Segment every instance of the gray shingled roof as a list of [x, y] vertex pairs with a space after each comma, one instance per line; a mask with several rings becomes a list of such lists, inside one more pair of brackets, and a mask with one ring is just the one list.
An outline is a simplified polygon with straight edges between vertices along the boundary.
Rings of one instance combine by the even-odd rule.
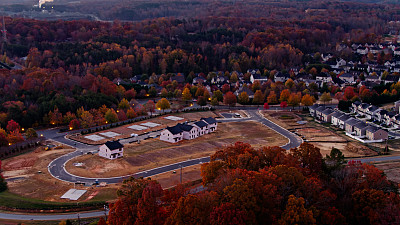
[[352, 118], [351, 118], [345, 122], [347, 124], [353, 126], [360, 122], [359, 120]]
[[197, 121], [199, 122], [195, 122], [194, 124], [201, 128], [207, 126], [207, 125], [208, 124], [203, 121]]
[[323, 112], [322, 110], [322, 114], [327, 115], [329, 115], [335, 112], [331, 109], [329, 108], [325, 109]]
[[363, 122], [360, 122], [356, 124], [355, 123], [354, 127], [359, 129], [363, 129], [367, 127], [368, 125], [367, 124]]
[[178, 134], [183, 132], [183, 131], [180, 127], [179, 125], [175, 125], [177, 126], [169, 127], [165, 128], [173, 134], [173, 135]]
[[214, 118], [210, 117], [206, 118], [202, 118], [200, 119], [206, 122], [206, 123], [211, 124], [217, 123], [217, 122]]
[[373, 133], [379, 130], [380, 128], [373, 126], [368, 126], [366, 129], [366, 131], [368, 131], [372, 133]]
[[338, 111], [334, 112], [331, 116], [337, 118], [338, 118], [344, 115], [342, 112], [339, 112]]
[[351, 117], [347, 115], [343, 115], [338, 118], [338, 119], [342, 121], [346, 121], [351, 118]]
[[111, 150], [120, 149], [118, 148], [123, 148], [124, 146], [118, 141], [107, 141], [105, 144], [107, 147], [108, 148]]

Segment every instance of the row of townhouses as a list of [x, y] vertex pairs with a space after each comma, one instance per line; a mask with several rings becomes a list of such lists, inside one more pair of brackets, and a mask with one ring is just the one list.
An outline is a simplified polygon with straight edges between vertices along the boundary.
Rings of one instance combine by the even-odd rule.
[[378, 123], [383, 124], [389, 127], [396, 128], [400, 128], [400, 116], [399, 111], [400, 105], [400, 101], [395, 102], [395, 106], [393, 111], [388, 111], [367, 103], [362, 103], [358, 101], [352, 103], [351, 112], [368, 119]]
[[210, 117], [208, 118], [201, 118], [201, 120], [190, 124], [186, 123], [180, 123], [172, 127], [168, 127], [164, 130], [162, 131], [160, 136], [160, 140], [172, 143], [176, 143], [183, 140], [184, 139], [189, 140], [194, 139], [200, 136], [216, 131], [217, 127], [217, 122], [214, 118]]
[[378, 127], [368, 123], [352, 117], [348, 114], [345, 113], [338, 110], [333, 110], [332, 108], [326, 107], [322, 105], [314, 105], [309, 108], [310, 115], [316, 119], [316, 120], [331, 124], [345, 131], [347, 135], [355, 138], [358, 140], [365, 142], [381, 142], [388, 139], [388, 132]]

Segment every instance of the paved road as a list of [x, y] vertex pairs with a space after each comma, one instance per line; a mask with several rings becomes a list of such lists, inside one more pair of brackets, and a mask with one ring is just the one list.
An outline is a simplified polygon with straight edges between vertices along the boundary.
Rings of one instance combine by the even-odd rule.
[[[90, 151], [94, 151], [99, 146], [91, 146], [80, 143], [76, 143], [73, 141], [64, 138], [63, 134], [54, 134], [54, 131], [48, 130], [42, 133], [47, 138], [55, 140], [59, 142], [77, 147], [77, 151], [64, 155], [54, 160], [49, 164], [48, 169], [51, 175], [60, 180], [68, 182], [74, 182], [93, 183], [95, 182], [118, 183], [131, 176], [138, 177], [147, 177], [166, 172], [179, 169], [181, 167], [187, 167], [206, 162], [209, 162], [210, 158], [208, 157], [190, 160], [165, 166], [141, 172], [121, 177], [99, 178], [90, 178], [77, 176], [69, 173], [65, 170], [65, 164], [70, 160], [80, 155], [85, 154]], [[252, 120], [258, 121], [276, 131], [289, 139], [288, 143], [282, 147], [286, 149], [299, 146], [302, 142], [302, 140], [292, 133], [261, 116], [257, 110], [254, 109], [245, 111], [251, 118], [232, 118], [219, 120], [219, 122], [234, 122]], [[123, 140], [122, 142], [127, 142], [127, 140]]]
[[0, 217], [1, 219], [10, 220], [34, 220], [38, 221], [51, 220], [62, 220], [73, 219], [77, 219], [79, 214], [79, 218], [89, 218], [105, 216], [105, 212], [103, 211], [93, 211], [89, 212], [85, 212], [62, 214], [26, 214], [12, 213], [8, 213], [0, 212]]

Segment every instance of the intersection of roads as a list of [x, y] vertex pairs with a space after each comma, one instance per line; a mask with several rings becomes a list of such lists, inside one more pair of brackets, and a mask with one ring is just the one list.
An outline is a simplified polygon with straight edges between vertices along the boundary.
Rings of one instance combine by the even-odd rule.
[[[94, 178], [82, 177], [69, 173], [65, 168], [65, 164], [70, 160], [83, 154], [87, 154], [89, 152], [94, 152], [98, 150], [98, 146], [94, 145], [88, 145], [65, 138], [67, 133], [59, 133], [57, 129], [49, 129], [38, 132], [48, 139], [56, 141], [60, 143], [74, 147], [76, 151], [64, 155], [52, 161], [48, 166], [48, 170], [51, 175], [56, 178], [63, 181], [76, 183], [77, 182], [90, 184], [95, 182], [118, 183], [127, 178], [132, 176], [137, 177], [148, 177], [190, 166], [203, 163], [210, 161], [210, 157], [206, 157], [184, 161], [152, 169], [129, 175], [119, 177], [101, 178]], [[263, 124], [264, 125], [277, 132], [288, 139], [288, 143], [280, 147], [288, 150], [291, 148], [298, 147], [303, 141], [300, 137], [276, 124], [262, 116], [257, 108], [248, 108], [243, 110], [249, 116], [246, 118], [232, 118], [218, 119], [218, 122], [236, 122], [253, 120]], [[0, 212], [0, 219], [19, 220], [60, 220], [82, 218], [86, 218], [104, 216], [106, 212], [102, 211], [95, 211], [91, 212], [85, 212], [70, 214], [48, 214], [44, 215], [40, 214], [16, 214]], [[379, 157], [356, 159], [362, 162], [370, 162], [387, 161], [400, 160], [400, 156], [391, 156], [387, 157]], [[133, 138], [120, 140], [122, 144], [129, 143]], [[143, 136], [135, 137], [134, 139], [139, 140], [143, 139], [154, 133]]]

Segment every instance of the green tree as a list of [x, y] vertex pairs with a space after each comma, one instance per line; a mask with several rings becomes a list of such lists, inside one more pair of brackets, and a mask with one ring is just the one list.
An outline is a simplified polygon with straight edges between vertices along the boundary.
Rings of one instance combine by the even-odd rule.
[[109, 123], [113, 123], [118, 122], [118, 116], [116, 112], [115, 113], [114, 109], [110, 109], [106, 112], [105, 117], [106, 121]]
[[325, 92], [321, 95], [320, 99], [323, 103], [324, 102], [325, 105], [327, 101], [328, 102], [332, 100], [330, 93], [326, 92]]
[[219, 90], [217, 90], [213, 92], [213, 96], [220, 102], [224, 101], [223, 100], [223, 93]]
[[219, 102], [216, 97], [213, 97], [210, 103], [212, 106], [216, 106], [219, 105]]
[[27, 139], [28, 138], [34, 138], [38, 137], [37, 133], [33, 128], [29, 128], [26, 132]]
[[123, 98], [118, 105], [118, 109], [125, 110], [129, 109], [130, 108], [129, 103], [127, 99]]
[[159, 100], [156, 104], [157, 109], [159, 110], [163, 110], [163, 113], [165, 109], [169, 109], [170, 107], [170, 102], [165, 98], [163, 98]]

